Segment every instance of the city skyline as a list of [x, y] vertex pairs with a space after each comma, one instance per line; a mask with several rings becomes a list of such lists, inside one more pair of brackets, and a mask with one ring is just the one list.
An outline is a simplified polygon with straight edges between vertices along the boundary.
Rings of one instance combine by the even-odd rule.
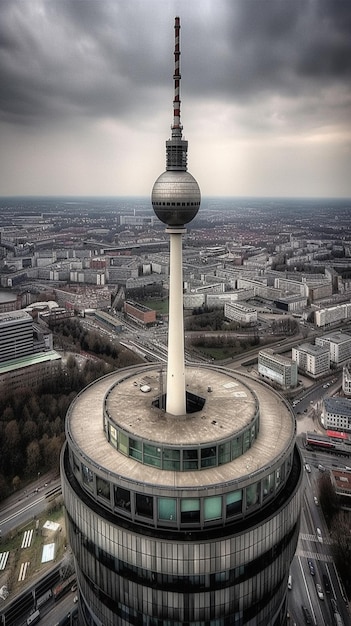
[[172, 92], [168, 72], [172, 57], [173, 16], [180, 15], [182, 48], [182, 119], [184, 123], [184, 137], [190, 141], [189, 168], [199, 182], [204, 196], [274, 196], [351, 197], [350, 101], [351, 45], [350, 39], [351, 5], [345, 1], [295, 2], [227, 0], [188, 3], [184, 0], [121, 1], [71, 0], [67, 2], [33, 0], [29, 3], [5, 0], [0, 3], [2, 53], [0, 57], [0, 73], [2, 85], [0, 128], [2, 140], [0, 178], [1, 195], [148, 196], [151, 182], [164, 169], [164, 156], [159, 147], [170, 132]]

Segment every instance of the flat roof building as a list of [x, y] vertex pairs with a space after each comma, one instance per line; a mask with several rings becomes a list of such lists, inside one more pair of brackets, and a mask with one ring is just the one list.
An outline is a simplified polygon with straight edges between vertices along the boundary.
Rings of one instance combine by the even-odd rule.
[[330, 366], [330, 355], [328, 346], [322, 346], [305, 343], [295, 348], [292, 348], [292, 359], [297, 362], [298, 369], [314, 378], [319, 377], [329, 372]]
[[351, 399], [336, 397], [332, 398], [325, 398], [321, 419], [324, 428], [342, 431], [351, 432]]
[[22, 310], [12, 311], [13, 312], [0, 313], [0, 363], [28, 355], [32, 355], [34, 350], [33, 331], [33, 319], [30, 314]]
[[316, 337], [315, 341], [316, 345], [325, 346], [329, 346], [330, 352], [330, 362], [336, 365], [340, 365], [351, 359], [351, 335], [344, 333], [340, 331], [336, 331], [325, 336], [320, 337]]
[[258, 371], [261, 376], [268, 379], [286, 389], [296, 387], [297, 383], [297, 362], [279, 354], [275, 353], [270, 349], [269, 349], [259, 351], [258, 358]]

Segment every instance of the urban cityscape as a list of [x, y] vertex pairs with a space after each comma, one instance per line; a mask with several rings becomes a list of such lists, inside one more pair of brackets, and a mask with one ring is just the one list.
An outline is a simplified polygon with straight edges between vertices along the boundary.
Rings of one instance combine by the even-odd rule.
[[[138, 181], [122, 166], [125, 193], [133, 180], [135, 195], [100, 193], [93, 183], [89, 193], [61, 193], [50, 176], [35, 194], [24, 174], [14, 194], [15, 170], [3, 177], [0, 213], [0, 625], [4, 626], [157, 626], [351, 626], [351, 245], [350, 198], [342, 174], [347, 159], [339, 158], [340, 193], [324, 193], [321, 174], [331, 171], [315, 152], [314, 190], [287, 150], [285, 156], [291, 172], [288, 195], [280, 194], [279, 170], [257, 190], [251, 179], [251, 194], [234, 193], [210, 194], [208, 162], [215, 164], [211, 133], [198, 135], [203, 154], [183, 135], [183, 106], [181, 98], [181, 20], [173, 2], [173, 16], [152, 54], [168, 51], [170, 59], [156, 68], [174, 88], [168, 101], [162, 86], [152, 85], [172, 114], [170, 136], [165, 142], [165, 164], [154, 170], [132, 165], [143, 174]], [[264, 72], [273, 92], [281, 94], [260, 130], [286, 127], [295, 79], [300, 86], [300, 121], [307, 124], [301, 98], [310, 104], [312, 95], [298, 82], [307, 76], [325, 80], [318, 114], [320, 129], [295, 146], [302, 164], [312, 142], [324, 143], [323, 119], [330, 86], [328, 71], [320, 74], [314, 59], [324, 52], [318, 38], [311, 37], [311, 51], [299, 48], [290, 71], [291, 85]], [[82, 105], [79, 80], [73, 91], [57, 71], [63, 95], [55, 107], [46, 91], [33, 125], [35, 62], [30, 69], [29, 91], [21, 84], [23, 99], [11, 104], [17, 65], [16, 54], [10, 72], [7, 59], [0, 67], [7, 77], [9, 96], [2, 106], [6, 145], [14, 147], [12, 131], [32, 127], [37, 146], [46, 141], [40, 131], [44, 118], [54, 120], [56, 107], [75, 116]], [[282, 9], [270, 0], [268, 23], [262, 12], [224, 2], [216, 13], [210, 1], [207, 14], [222, 25], [224, 36], [220, 55], [214, 45], [214, 60], [224, 62], [230, 47], [226, 18], [237, 38], [253, 16], [252, 34], [268, 54], [270, 35], [300, 38], [301, 21], [290, 31], [295, 9]], [[94, 89], [98, 93], [96, 67], [111, 55], [106, 17], [116, 20], [115, 6], [62, 7], [53, 2], [53, 15], [78, 35], [80, 49], [91, 62]], [[323, 13], [313, 8], [304, 16], [312, 24], [326, 25], [326, 48], [345, 50], [342, 20], [327, 1]], [[37, 63], [43, 61], [36, 34], [19, 41], [12, 26], [21, 25], [27, 9], [12, 12], [2, 8], [8, 35], [20, 57], [27, 42]], [[100, 131], [116, 131], [103, 98], [87, 98], [85, 111], [104, 110]], [[242, 78], [250, 66], [244, 49], [245, 66], [235, 65], [236, 85], [252, 114], [250, 91]], [[141, 85], [147, 66], [138, 55], [135, 76], [129, 60], [130, 84]], [[117, 45], [121, 60], [134, 57], [134, 51], [122, 36]], [[144, 10], [140, 7], [134, 26], [141, 40], [153, 36], [139, 19]], [[188, 144], [198, 160], [196, 178], [188, 171]], [[207, 93], [192, 67], [193, 95]], [[334, 96], [342, 66], [334, 49]], [[140, 194], [140, 182], [152, 172], [149, 195]], [[47, 6], [36, 0], [37, 17], [47, 21]], [[170, 16], [153, 1], [156, 22]], [[219, 96], [220, 118], [230, 119], [229, 110]], [[121, 21], [130, 28], [132, 22], [118, 1]], [[125, 124], [128, 98], [118, 100]], [[82, 170], [72, 158], [71, 169], [82, 182]], [[190, 129], [197, 124], [183, 98]], [[185, 11], [186, 17], [199, 27], [199, 14]], [[148, 165], [161, 163], [155, 152], [149, 153]], [[217, 182], [228, 177], [225, 158]], [[149, 130], [139, 145], [142, 152], [150, 142]], [[235, 113], [242, 123], [245, 117], [238, 100]], [[208, 112], [196, 121], [208, 129]], [[300, 194], [290, 192], [300, 175]], [[189, 34], [184, 41], [197, 59]], [[27, 29], [32, 29], [33, 12], [29, 8]], [[33, 149], [33, 182], [38, 161]], [[160, 127], [160, 107], [152, 123]], [[237, 124], [238, 137], [249, 129]], [[226, 145], [225, 136], [218, 135], [218, 145]], [[79, 19], [87, 20], [83, 37]], [[350, 13], [341, 1], [346, 23]], [[133, 135], [125, 133], [128, 148]]]

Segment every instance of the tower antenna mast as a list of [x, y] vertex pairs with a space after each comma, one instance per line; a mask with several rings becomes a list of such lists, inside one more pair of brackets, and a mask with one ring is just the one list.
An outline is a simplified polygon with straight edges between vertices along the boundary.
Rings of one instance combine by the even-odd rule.
[[152, 192], [152, 202], [153, 208], [158, 218], [168, 226], [166, 230], [170, 238], [170, 255], [168, 349], [166, 395], [166, 412], [176, 416], [186, 414], [186, 396], [184, 344], [183, 295], [182, 242], [182, 235], [186, 233], [185, 224], [189, 223], [196, 215], [200, 206], [201, 196], [198, 184], [194, 178], [187, 170], [187, 154], [188, 142], [182, 138], [182, 127], [180, 119], [180, 17], [175, 17], [174, 79], [173, 122], [171, 129], [171, 138], [166, 141], [166, 171], [161, 174], [155, 183]]

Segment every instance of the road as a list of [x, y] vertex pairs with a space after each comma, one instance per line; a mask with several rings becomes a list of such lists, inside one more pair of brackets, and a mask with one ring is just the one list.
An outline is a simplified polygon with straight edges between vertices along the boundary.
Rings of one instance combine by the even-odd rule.
[[0, 508], [0, 526], [1, 536], [4, 537], [9, 533], [17, 528], [20, 528], [27, 523], [29, 519], [33, 519], [42, 513], [48, 505], [48, 496], [56, 489], [60, 488], [61, 484], [59, 478], [54, 478], [49, 475], [36, 482], [26, 489], [21, 490], [1, 503]]
[[[310, 466], [310, 472], [305, 471], [304, 484], [305, 488], [303, 502], [299, 540], [295, 556], [291, 566], [292, 588], [289, 592], [289, 602], [290, 624], [296, 623], [298, 626], [305, 623], [302, 607], [306, 607], [310, 614], [314, 626], [335, 626], [334, 614], [336, 606], [343, 621], [344, 626], [351, 626], [351, 621], [342, 587], [332, 559], [331, 548], [331, 542], [321, 509], [315, 499], [318, 495], [318, 480], [321, 472], [317, 469], [321, 463], [325, 468], [343, 465], [341, 459], [329, 454], [313, 453], [302, 450], [305, 462]], [[320, 593], [324, 595], [319, 598], [316, 584], [320, 585]], [[321, 534], [318, 539], [317, 527]]]

